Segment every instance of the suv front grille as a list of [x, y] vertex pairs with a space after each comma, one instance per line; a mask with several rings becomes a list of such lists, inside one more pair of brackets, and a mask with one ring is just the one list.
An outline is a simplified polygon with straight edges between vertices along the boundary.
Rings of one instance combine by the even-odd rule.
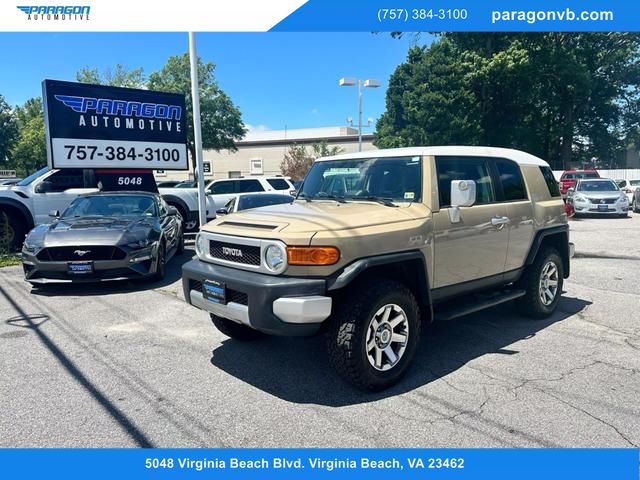
[[108, 246], [84, 246], [80, 247], [72, 246], [66, 246], [64, 247], [50, 247], [42, 249], [37, 256], [38, 260], [45, 261], [78, 261], [121, 260], [126, 257], [126, 253], [118, 247]]
[[593, 204], [615, 204], [618, 198], [616, 197], [612, 197], [614, 198], [588, 198], [589, 201]]
[[245, 245], [222, 242], [214, 240], [209, 240], [209, 253], [212, 258], [218, 259], [240, 264], [260, 266], [261, 262], [259, 246]]

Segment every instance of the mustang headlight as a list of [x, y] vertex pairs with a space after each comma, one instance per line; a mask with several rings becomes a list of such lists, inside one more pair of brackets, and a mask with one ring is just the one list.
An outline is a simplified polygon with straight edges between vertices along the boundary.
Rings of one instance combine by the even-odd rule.
[[40, 246], [36, 243], [31, 240], [27, 237], [23, 243], [22, 251], [26, 253], [33, 254], [34, 254], [39, 250]]
[[196, 237], [195, 243], [195, 247], [197, 256], [201, 258], [205, 256], [207, 251], [207, 241], [205, 237], [200, 233], [198, 233]]
[[286, 265], [286, 252], [282, 246], [275, 244], [271, 244], [265, 249], [264, 258], [265, 264], [268, 270], [275, 273], [280, 273], [285, 269]]
[[138, 249], [143, 248], [149, 246], [152, 242], [151, 240], [147, 239], [143, 239], [138, 241], [129, 243], [127, 246], [130, 248], [134, 249]]

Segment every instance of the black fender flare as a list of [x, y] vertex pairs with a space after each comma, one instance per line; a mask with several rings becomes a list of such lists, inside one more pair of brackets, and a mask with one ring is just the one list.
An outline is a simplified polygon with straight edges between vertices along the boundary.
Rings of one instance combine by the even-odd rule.
[[526, 266], [533, 264], [533, 263], [542, 244], [545, 239], [553, 235], [558, 235], [563, 236], [566, 241], [563, 241], [559, 252], [563, 260], [564, 274], [564, 278], [568, 278], [570, 274], [570, 262], [569, 239], [569, 224], [564, 225], [560, 225], [547, 228], [537, 231], [531, 246], [525, 262]]
[[27, 231], [31, 230], [35, 225], [34, 219], [32, 214], [28, 208], [21, 202], [17, 200], [10, 198], [0, 198], [0, 209], [4, 206], [12, 207], [18, 210], [24, 217], [27, 223]]
[[373, 268], [381, 266], [410, 262], [420, 262], [420, 267], [418, 270], [418, 287], [419, 301], [429, 308], [432, 320], [433, 318], [433, 313], [430, 283], [426, 266], [426, 261], [424, 256], [420, 251], [414, 250], [398, 253], [386, 254], [363, 258], [354, 261], [332, 276], [327, 281], [327, 291], [334, 291], [345, 288], [350, 284], [364, 272]]

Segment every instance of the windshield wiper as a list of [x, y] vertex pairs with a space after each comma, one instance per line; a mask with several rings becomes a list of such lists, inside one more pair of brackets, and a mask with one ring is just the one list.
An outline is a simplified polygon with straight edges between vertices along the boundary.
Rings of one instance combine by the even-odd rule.
[[354, 200], [373, 201], [389, 207], [398, 207], [398, 205], [397, 205], [390, 200], [392, 199], [374, 196], [359, 196], [357, 197], [349, 197], [349, 198]]

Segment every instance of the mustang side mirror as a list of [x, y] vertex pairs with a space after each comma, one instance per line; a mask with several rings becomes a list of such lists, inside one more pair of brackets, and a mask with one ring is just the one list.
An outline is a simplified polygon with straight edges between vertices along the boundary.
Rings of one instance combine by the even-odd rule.
[[221, 209], [217, 209], [216, 212], [217, 215], [227, 215], [229, 213], [227, 209], [225, 208], [219, 208]]
[[169, 206], [168, 205], [167, 211], [167, 215], [172, 216], [176, 216], [180, 213], [178, 211], [175, 207]]
[[48, 214], [49, 216], [50, 217], [55, 218], [59, 218], [60, 216], [60, 211], [58, 210], [50, 210]]
[[461, 221], [460, 214], [460, 207], [468, 207], [473, 206], [476, 200], [476, 183], [472, 180], [453, 180], [451, 183], [451, 206], [449, 209], [449, 216], [451, 223], [458, 223]]

